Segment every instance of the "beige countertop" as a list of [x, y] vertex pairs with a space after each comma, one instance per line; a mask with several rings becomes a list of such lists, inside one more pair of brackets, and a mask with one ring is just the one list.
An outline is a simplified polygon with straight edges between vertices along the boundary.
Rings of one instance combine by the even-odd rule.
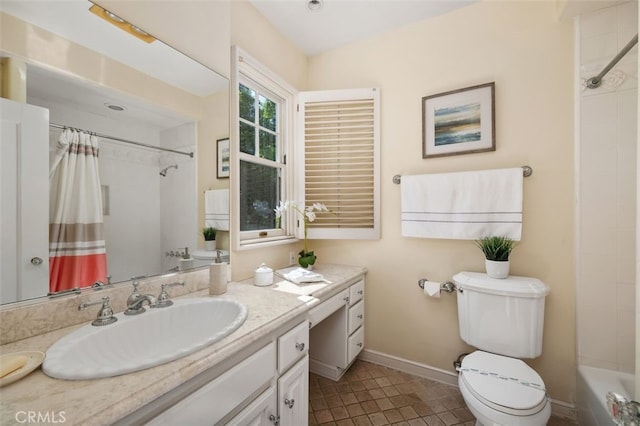
[[[209, 296], [207, 290], [191, 293], [183, 297], [212, 297], [231, 298], [245, 305], [248, 309], [247, 318], [241, 327], [229, 336], [199, 351], [165, 364], [125, 375], [101, 379], [72, 381], [55, 379], [46, 376], [39, 368], [24, 378], [0, 389], [0, 425], [23, 424], [29, 415], [49, 420], [43, 423], [62, 423], [72, 425], [102, 425], [109, 424], [127, 415], [208, 369], [219, 364], [298, 317], [302, 318], [312, 306], [299, 299], [298, 295], [274, 290], [275, 286], [257, 287], [253, 285], [253, 278], [245, 281], [229, 283], [226, 294], [219, 296]], [[311, 295], [322, 301], [344, 288], [360, 275], [366, 273], [366, 268], [328, 264], [317, 266], [315, 271], [321, 274], [332, 283]], [[0, 353], [5, 354], [23, 351], [46, 351], [55, 341], [86, 324], [80, 324], [0, 346]], [[280, 281], [277, 275], [273, 282]], [[172, 331], [167, 331], [168, 339]]]

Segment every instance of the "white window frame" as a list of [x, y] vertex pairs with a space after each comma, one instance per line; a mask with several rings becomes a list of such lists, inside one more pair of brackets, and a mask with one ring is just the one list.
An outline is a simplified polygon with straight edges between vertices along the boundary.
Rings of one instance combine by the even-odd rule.
[[[286, 160], [282, 170], [281, 198], [304, 206], [305, 197], [304, 118], [304, 106], [300, 103], [311, 99], [316, 101], [324, 99], [333, 101], [358, 98], [374, 98], [374, 191], [374, 226], [369, 229], [347, 228], [308, 228], [308, 239], [380, 239], [380, 90], [375, 88], [299, 92], [281, 78], [237, 46], [233, 46], [231, 63], [230, 124], [231, 205], [232, 213], [231, 222], [232, 226], [231, 239], [233, 250], [245, 250], [273, 245], [294, 243], [303, 237], [304, 230], [298, 214], [291, 209], [281, 217], [281, 229], [267, 230], [268, 236], [259, 236], [261, 231], [240, 231], [240, 175], [239, 171], [241, 158], [250, 154], [239, 153], [239, 124], [238, 85], [250, 81], [274, 95], [282, 101], [279, 120], [282, 154]], [[274, 165], [272, 161], [251, 156], [253, 162]]]
[[[294, 195], [294, 173], [292, 161], [294, 157], [295, 111], [297, 90], [248, 54], [235, 45], [232, 49], [232, 65], [230, 103], [231, 108], [230, 121], [230, 128], [231, 200], [233, 213], [231, 238], [234, 250], [243, 250], [271, 245], [296, 242], [294, 235], [294, 215], [290, 214], [284, 215], [281, 224], [281, 229], [266, 230], [268, 236], [259, 236], [265, 231], [240, 231], [239, 213], [240, 209], [240, 160], [250, 155], [239, 151], [239, 128], [238, 121], [239, 115], [238, 88], [240, 83], [245, 84], [251, 82], [271, 93], [282, 102], [279, 113], [279, 123], [281, 143], [280, 147], [282, 158], [286, 159], [285, 164], [281, 166], [281, 177], [282, 181], [281, 192], [283, 200], [292, 200]], [[252, 162], [273, 166], [274, 162], [252, 156]]]

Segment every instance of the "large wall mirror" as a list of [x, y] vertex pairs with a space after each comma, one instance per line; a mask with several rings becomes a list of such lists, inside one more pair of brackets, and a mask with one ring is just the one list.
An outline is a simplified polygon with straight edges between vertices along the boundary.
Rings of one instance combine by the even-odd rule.
[[[82, 288], [119, 283], [135, 277], [157, 275], [207, 265], [216, 254], [228, 260], [228, 179], [217, 177], [217, 141], [228, 137], [228, 80], [112, 14], [96, 8], [89, 1], [2, 1], [0, 12], [3, 96], [26, 87], [25, 99], [2, 99], [2, 143], [0, 149], [0, 220], [2, 227], [0, 278], [0, 302], [4, 304]], [[84, 167], [75, 183], [52, 183], [55, 176], [61, 182], [73, 173], [63, 168], [74, 162], [59, 155], [66, 143], [73, 147], [77, 139], [79, 147], [97, 145], [97, 182], [90, 174], [91, 165]], [[217, 228], [217, 253], [205, 250], [201, 228], [211, 224]], [[84, 197], [78, 207], [57, 217], [57, 203]], [[93, 217], [102, 219], [103, 252], [93, 234]], [[57, 232], [65, 236], [61, 243], [51, 244], [52, 221], [67, 224]], [[89, 183], [99, 188], [89, 195], [68, 196]], [[72, 254], [86, 254], [89, 261], [68, 261]], [[96, 258], [104, 252], [107, 266], [97, 266]], [[104, 269], [97, 280], [95, 269]], [[207, 221], [213, 210], [215, 222]]]

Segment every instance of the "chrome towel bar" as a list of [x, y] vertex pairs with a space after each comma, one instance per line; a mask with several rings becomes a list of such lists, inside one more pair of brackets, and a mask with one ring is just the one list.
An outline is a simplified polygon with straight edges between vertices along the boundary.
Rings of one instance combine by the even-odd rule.
[[[528, 177], [532, 175], [533, 171], [532, 167], [525, 165], [526, 166], [522, 166], [523, 171], [523, 175], [524, 177]], [[396, 184], [400, 184], [401, 182], [401, 175], [394, 175], [392, 179], [393, 183]]]

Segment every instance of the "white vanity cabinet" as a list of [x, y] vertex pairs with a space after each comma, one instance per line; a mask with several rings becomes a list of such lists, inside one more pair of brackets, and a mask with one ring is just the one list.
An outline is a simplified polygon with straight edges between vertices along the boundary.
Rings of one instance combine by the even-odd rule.
[[311, 325], [310, 336], [309, 369], [318, 375], [338, 381], [364, 347], [364, 294], [365, 282], [364, 277], [359, 277], [348, 287], [311, 310], [309, 312], [307, 317]]
[[280, 375], [276, 383], [264, 392], [254, 401], [231, 420], [227, 424], [240, 426], [249, 425], [265, 425], [304, 426], [308, 424], [308, 373], [309, 323], [304, 321], [277, 339], [278, 361], [277, 371]]
[[[308, 321], [302, 321], [289, 330], [285, 329], [273, 334], [265, 345], [242, 359], [226, 371], [214, 377], [203, 385], [190, 392], [178, 390], [169, 393], [163, 401], [143, 407], [147, 417], [152, 413], [161, 412], [147, 422], [148, 425], [174, 425], [178, 424], [201, 425], [225, 424], [234, 425], [262, 425], [305, 426], [308, 422], [308, 370], [309, 326]], [[144, 424], [133, 416], [119, 424]], [[180, 393], [187, 396], [172, 404], [168, 404], [172, 393], [178, 398]]]

